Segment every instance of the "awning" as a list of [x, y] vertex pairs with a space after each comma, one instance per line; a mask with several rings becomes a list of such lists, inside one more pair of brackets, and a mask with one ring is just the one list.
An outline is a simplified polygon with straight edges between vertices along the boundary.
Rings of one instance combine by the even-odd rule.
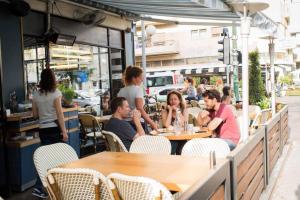
[[154, 68], [156, 67], [151, 68], [147, 68], [147, 72], [146, 75], [153, 75], [153, 74], [167, 71], [170, 72], [174, 72], [178, 74], [188, 75], [203, 74], [212, 73], [221, 74], [226, 72], [226, 68], [224, 64], [218, 63], [202, 63], [204, 64], [187, 65], [168, 67], [164, 67]]
[[[199, 19], [205, 20], [224, 21], [231, 23], [234, 21], [240, 22], [240, 17], [237, 13], [233, 12], [231, 7], [227, 4], [225, 0], [203, 1], [205, 0], [69, 0], [69, 1], [95, 8], [118, 14], [136, 20], [144, 19], [148, 21], [162, 20], [177, 24], [201, 24], [205, 22], [186, 21], [178, 20], [178, 18]], [[258, 12], [253, 15], [252, 25], [266, 30], [269, 33], [276, 34], [277, 25], [270, 19], [262, 13]], [[213, 24], [217, 25], [221, 22], [209, 22]], [[163, 17], [169, 17], [169, 20], [164, 20]]]
[[180, 17], [195, 18], [221, 20], [239, 20], [239, 17], [234, 13], [231, 10], [222, 0], [209, 1], [195, 0], [70, 0], [73, 2], [96, 8], [101, 9], [129, 17], [135, 18], [139, 18], [153, 15], [158, 16]]

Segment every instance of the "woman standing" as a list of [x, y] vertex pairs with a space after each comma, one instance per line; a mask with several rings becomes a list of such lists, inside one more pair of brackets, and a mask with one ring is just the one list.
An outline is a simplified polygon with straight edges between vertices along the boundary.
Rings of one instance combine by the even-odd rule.
[[[41, 79], [39, 85], [39, 90], [35, 93], [33, 97], [32, 104], [33, 117], [39, 119], [39, 136], [41, 141], [41, 145], [47, 145], [64, 141], [68, 141], [68, 135], [65, 127], [63, 111], [62, 112], [61, 99], [62, 95], [60, 91], [56, 87], [56, 81], [55, 76], [52, 70], [47, 68], [42, 71], [41, 75]], [[39, 177], [38, 178], [35, 187], [33, 190], [32, 194], [41, 198], [47, 198], [47, 193], [43, 189], [42, 183]]]
[[183, 127], [185, 121], [188, 121], [188, 118], [184, 100], [183, 101], [182, 95], [178, 92], [174, 90], [174, 91], [169, 92], [167, 96], [167, 109], [161, 111], [162, 119], [162, 123], [164, 127], [169, 128], [174, 122], [177, 116], [177, 112], [179, 109], [179, 124]]
[[[141, 68], [132, 66], [128, 66], [125, 71], [124, 76], [125, 87], [120, 90], [118, 94], [118, 97], [125, 97], [127, 100], [129, 104], [131, 110], [132, 110], [136, 109], [140, 111], [142, 118], [141, 117], [141, 122], [146, 133], [148, 132], [145, 122], [149, 124], [151, 128], [156, 130], [158, 128], [157, 125], [149, 116], [145, 111], [144, 108], [145, 101], [144, 100], [144, 94], [143, 89], [141, 85], [143, 81], [143, 71]], [[132, 122], [132, 119], [130, 115], [127, 120]], [[135, 128], [134, 124], [132, 123], [131, 123], [134, 127]]]

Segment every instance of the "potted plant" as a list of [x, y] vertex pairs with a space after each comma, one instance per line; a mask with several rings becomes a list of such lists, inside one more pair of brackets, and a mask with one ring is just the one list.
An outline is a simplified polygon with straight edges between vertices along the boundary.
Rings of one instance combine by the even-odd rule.
[[62, 105], [65, 107], [73, 107], [73, 101], [72, 103], [74, 96], [75, 98], [75, 91], [71, 88], [64, 86], [66, 85], [60, 84], [58, 87], [58, 88], [62, 93]]

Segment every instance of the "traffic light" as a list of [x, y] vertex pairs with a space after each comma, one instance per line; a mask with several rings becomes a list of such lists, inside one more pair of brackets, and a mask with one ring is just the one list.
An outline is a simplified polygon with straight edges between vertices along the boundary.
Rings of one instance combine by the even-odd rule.
[[228, 65], [229, 63], [230, 65], [230, 38], [226, 37], [223, 37], [222, 39], [218, 41], [219, 42], [217, 43], [222, 45], [222, 48], [217, 50], [221, 55], [222, 53], [221, 57], [218, 58], [218, 60], [223, 62], [223, 63]]
[[242, 55], [241, 51], [238, 50], [237, 52], [238, 54], [237, 61], [238, 59], [238, 64], [241, 64], [242, 62]]

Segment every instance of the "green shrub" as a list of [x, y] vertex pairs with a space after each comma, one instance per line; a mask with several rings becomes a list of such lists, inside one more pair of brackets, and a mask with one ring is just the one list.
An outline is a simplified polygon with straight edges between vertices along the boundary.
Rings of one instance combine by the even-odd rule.
[[279, 82], [283, 84], [292, 85], [293, 83], [293, 81], [292, 74], [288, 74], [282, 77], [280, 77]]
[[264, 84], [262, 78], [260, 65], [259, 60], [259, 54], [258, 50], [256, 50], [254, 51], [249, 53], [249, 104], [251, 105], [255, 105], [259, 102], [263, 100], [265, 97], [265, 89]]
[[266, 109], [270, 108], [270, 104], [271, 105], [270, 99], [267, 98], [263, 98], [261, 101], [257, 102], [257, 105], [262, 109]]
[[58, 89], [62, 92], [63, 100], [66, 104], [71, 104], [73, 99], [75, 96], [75, 91], [71, 88], [65, 86], [64, 84], [60, 84], [59, 86], [58, 84]]
[[221, 80], [223, 79], [219, 76], [213, 76], [211, 77], [210, 78], [210, 85], [216, 85], [217, 82], [220, 78]]

